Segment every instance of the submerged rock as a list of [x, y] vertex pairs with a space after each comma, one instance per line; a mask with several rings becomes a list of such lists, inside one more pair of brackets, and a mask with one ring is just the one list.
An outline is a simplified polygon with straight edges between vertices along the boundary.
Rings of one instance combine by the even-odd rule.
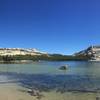
[[31, 96], [34, 96], [39, 100], [43, 97], [45, 96], [41, 94], [39, 90], [31, 89], [29, 89], [28, 92]]
[[33, 96], [37, 96], [39, 93], [39, 91], [37, 90], [29, 89], [28, 92], [30, 94]]

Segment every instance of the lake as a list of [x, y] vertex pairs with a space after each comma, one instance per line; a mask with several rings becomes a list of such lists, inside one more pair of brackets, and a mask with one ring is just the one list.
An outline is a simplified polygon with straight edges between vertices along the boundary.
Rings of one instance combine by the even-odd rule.
[[[80, 100], [81, 97], [81, 100], [95, 100], [100, 97], [99, 95], [100, 91], [100, 62], [95, 62], [77, 61], [65, 61], [55, 62], [42, 61], [38, 62], [34, 62], [29, 64], [0, 64], [0, 97], [2, 100], [41, 100]], [[59, 67], [67, 64], [69, 65], [69, 67], [66, 71], [60, 70], [59, 71]], [[31, 92], [31, 90], [39, 91], [39, 96], [33, 96]]]

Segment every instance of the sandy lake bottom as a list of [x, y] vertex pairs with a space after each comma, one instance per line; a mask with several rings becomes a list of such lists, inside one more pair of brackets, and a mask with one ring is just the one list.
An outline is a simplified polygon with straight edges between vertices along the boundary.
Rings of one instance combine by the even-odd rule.
[[96, 100], [96, 98], [100, 96], [99, 95], [98, 93], [88, 93], [74, 92], [76, 93], [72, 92], [66, 92], [62, 94], [55, 91], [45, 92], [40, 93], [44, 96], [40, 98], [37, 98], [37, 96], [31, 96], [28, 92], [27, 94], [27, 89], [25, 88], [23, 88], [15, 84], [0, 84], [0, 100]]

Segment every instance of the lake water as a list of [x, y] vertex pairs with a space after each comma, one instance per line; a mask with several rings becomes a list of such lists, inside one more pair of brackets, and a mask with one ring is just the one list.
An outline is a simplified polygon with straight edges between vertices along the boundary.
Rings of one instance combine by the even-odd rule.
[[[48, 62], [43, 61], [39, 62], [35, 62], [28, 64], [0, 64], [0, 82], [1, 86], [7, 84], [5, 85], [13, 84], [12, 86], [16, 84], [17, 85], [13, 87], [18, 89], [16, 91], [22, 92], [22, 91], [24, 88], [26, 92], [24, 94], [25, 98], [23, 99], [18, 98], [18, 99], [15, 100], [29, 100], [29, 98], [33, 100], [37, 100], [41, 98], [37, 98], [29, 97], [28, 96], [32, 94], [28, 93], [28, 89], [39, 90], [40, 92], [45, 94], [44, 98], [43, 98], [40, 99], [47, 100], [78, 100], [78, 97], [80, 100], [80, 95], [83, 96], [84, 96], [88, 99], [86, 100], [96, 100], [96, 97], [100, 91], [100, 62], [93, 62], [77, 61], [73, 61], [55, 62]], [[59, 67], [67, 64], [69, 65], [69, 67], [66, 71], [60, 70], [59, 71]], [[8, 90], [4, 90], [5, 91], [9, 91], [11, 88], [11, 86]], [[11, 100], [11, 97], [8, 97], [10, 98], [6, 100]], [[19, 93], [15, 92], [15, 93], [19, 95]], [[69, 99], [66, 99], [66, 97], [69, 97]], [[80, 93], [78, 94], [76, 96], [76, 93]], [[50, 99], [51, 95], [53, 97]], [[68, 94], [68, 93], [72, 93], [73, 94]], [[20, 89], [17, 88], [21, 87], [20, 88]], [[3, 95], [6, 96], [6, 95], [7, 94]], [[28, 97], [28, 99], [24, 99], [27, 98]], [[47, 99], [45, 99], [46, 96]], [[13, 88], [12, 91], [13, 93]], [[56, 97], [58, 96], [59, 98]], [[84, 100], [86, 99], [81, 99]], [[2, 91], [3, 89], [2, 87]], [[9, 95], [11, 95], [10, 93]]]

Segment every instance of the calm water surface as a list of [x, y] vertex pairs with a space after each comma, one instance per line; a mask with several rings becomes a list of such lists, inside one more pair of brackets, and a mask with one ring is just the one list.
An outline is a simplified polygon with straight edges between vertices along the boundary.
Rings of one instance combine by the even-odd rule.
[[[70, 75], [88, 75], [100, 77], [100, 62], [92, 62], [76, 61], [69, 61], [67, 62], [36, 62], [29, 64], [0, 64], [0, 72], [14, 72], [18, 73], [33, 74], [48, 74], [55, 75], [55, 74], [59, 75], [63, 74]], [[59, 67], [63, 65], [66, 65], [67, 64], [69, 65], [69, 69], [67, 71], [63, 71], [59, 70]]]
[[[0, 64], [0, 82], [7, 82], [10, 80], [14, 81], [22, 86], [23, 87], [32, 88], [36, 89], [35, 88], [39, 89], [39, 90], [44, 92], [48, 91], [55, 90], [58, 92], [62, 92], [61, 93], [69, 91], [80, 91], [95, 92], [100, 91], [100, 63], [98, 62], [93, 62], [75, 61], [57, 62], [47, 62], [43, 61], [41, 62], [36, 62], [29, 64]], [[68, 70], [64, 71], [59, 70], [59, 68], [61, 65], [65, 65], [68, 64], [69, 66]]]

